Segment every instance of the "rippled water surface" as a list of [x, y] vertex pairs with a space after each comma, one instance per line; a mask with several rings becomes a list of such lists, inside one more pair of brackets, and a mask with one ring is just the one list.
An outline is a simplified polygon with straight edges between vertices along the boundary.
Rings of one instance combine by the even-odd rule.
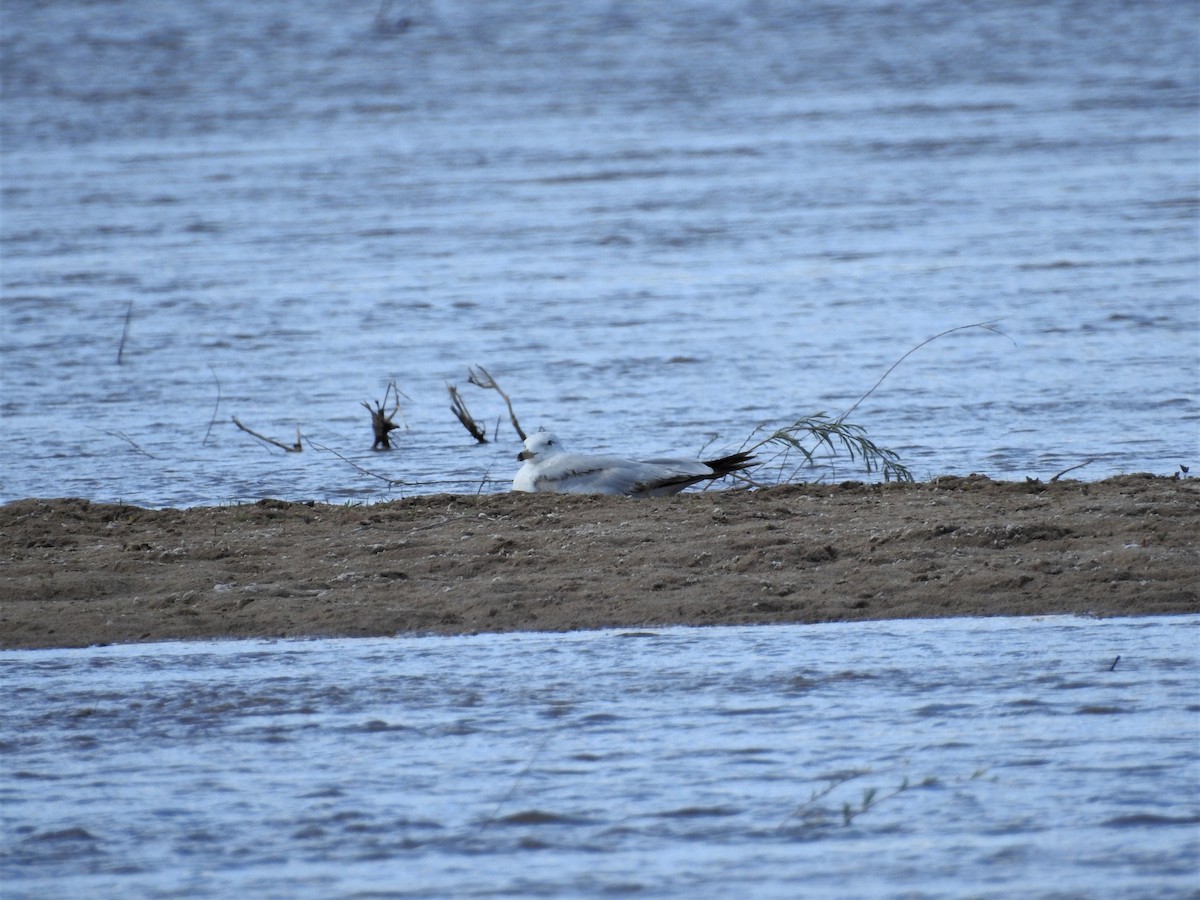
[[1100, 621], [1068, 618], [886, 622], [862, 624], [285, 642], [188, 643], [0, 653], [6, 700], [0, 709], [4, 897], [119, 897], [592, 896], [730, 897], [752, 884], [755, 897], [1194, 897], [1200, 869], [1200, 617]]
[[[577, 449], [655, 455], [735, 448], [758, 426], [780, 427], [807, 413], [844, 411], [903, 353], [942, 329], [995, 319], [1007, 337], [977, 328], [954, 333], [913, 354], [853, 416], [880, 445], [897, 450], [919, 479], [949, 471], [1043, 477], [1088, 460], [1082, 478], [1142, 469], [1166, 475], [1200, 456], [1197, 263], [1198, 23], [1174, 2], [996, 3], [571, 2], [191, 3], [6, 2], [0, 59], [4, 79], [0, 499], [67, 494], [153, 505], [190, 505], [273, 496], [342, 502], [440, 490], [500, 490], [514, 473], [516, 444], [505, 421], [498, 441], [477, 447], [449, 414], [446, 382], [459, 384], [474, 414], [492, 430], [504, 408], [496, 395], [465, 384], [468, 365], [484, 364], [510, 393], [526, 428], [552, 427]], [[393, 379], [405, 395], [399, 453], [373, 455], [367, 411]], [[287, 456], [235, 429], [230, 417], [288, 444], [300, 429], [313, 443]], [[855, 478], [864, 473], [844, 460], [804, 477]]]
[[[467, 366], [484, 364], [511, 395], [525, 427], [551, 426], [574, 448], [649, 456], [737, 448], [754, 429], [848, 408], [906, 351], [941, 330], [982, 321], [914, 352], [852, 416], [924, 478], [947, 471], [1043, 477], [1088, 460], [1082, 478], [1142, 469], [1164, 475], [1200, 461], [1199, 25], [1174, 2], [624, 2], [617, 0], [206, 3], [5, 0], [0, 44], [2, 171], [0, 226], [0, 499], [65, 495], [179, 507], [273, 496], [346, 502], [421, 492], [504, 489], [517, 447], [497, 396], [466, 384]], [[1108, 621], [1046, 619], [347, 641], [179, 644], [0, 653], [0, 812], [4, 897], [715, 896], [915, 896], [1195, 897], [1200, 851], [1200, 720], [1196, 618]], [[405, 393], [398, 453], [373, 454], [366, 410], [393, 381]], [[499, 439], [477, 447], [448, 412], [448, 381]], [[231, 425], [231, 416], [288, 444], [304, 433], [302, 454], [268, 449]], [[862, 477], [844, 458], [804, 477]]]

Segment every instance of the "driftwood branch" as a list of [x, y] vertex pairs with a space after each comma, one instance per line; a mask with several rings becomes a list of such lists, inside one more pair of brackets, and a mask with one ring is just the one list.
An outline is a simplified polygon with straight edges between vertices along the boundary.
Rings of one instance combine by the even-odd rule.
[[460, 422], [478, 443], [483, 444], [488, 442], [485, 430], [479, 425], [471, 415], [456, 386], [452, 385], [446, 385], [452, 401], [451, 409]]
[[303, 448], [299, 426], [297, 430], [296, 442], [290, 446], [282, 442], [256, 432], [245, 425], [235, 416], [231, 418], [233, 423], [241, 430], [261, 441], [279, 448], [287, 452], [302, 452]]
[[508, 409], [510, 420], [520, 440], [525, 441], [526, 435], [516, 417], [512, 403], [507, 393], [503, 391], [487, 370], [481, 366], [469, 368], [468, 382], [481, 388], [494, 390], [502, 397]]
[[[400, 427], [393, 420], [394, 416], [400, 411], [400, 399], [401, 394], [394, 381], [388, 383], [383, 401], [376, 401], [374, 407], [365, 401], [360, 402], [371, 415], [374, 438], [372, 450], [382, 449], [387, 450], [393, 449], [388, 436], [390, 432]], [[388, 412], [386, 408], [389, 396], [394, 392], [394, 407]]]

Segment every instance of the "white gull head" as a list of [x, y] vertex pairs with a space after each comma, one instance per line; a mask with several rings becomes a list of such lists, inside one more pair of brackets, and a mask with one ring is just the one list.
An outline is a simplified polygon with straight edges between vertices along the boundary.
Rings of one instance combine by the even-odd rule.
[[550, 456], [563, 452], [561, 445], [557, 437], [550, 432], [540, 431], [526, 437], [524, 443], [525, 449], [516, 456], [518, 460], [537, 463], [539, 461], [543, 461]]

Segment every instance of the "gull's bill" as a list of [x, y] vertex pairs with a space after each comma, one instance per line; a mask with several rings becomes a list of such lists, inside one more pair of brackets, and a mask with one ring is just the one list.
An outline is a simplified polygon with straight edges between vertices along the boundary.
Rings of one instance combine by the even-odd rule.
[[752, 454], [741, 452], [709, 461], [682, 459], [631, 460], [613, 456], [596, 456], [565, 452], [556, 436], [547, 432], [536, 432], [524, 440], [525, 449], [516, 457], [524, 463], [513, 481], [513, 491], [531, 492], [589, 493], [641, 497], [665, 496], [675, 494], [692, 485], [720, 478], [755, 465]]

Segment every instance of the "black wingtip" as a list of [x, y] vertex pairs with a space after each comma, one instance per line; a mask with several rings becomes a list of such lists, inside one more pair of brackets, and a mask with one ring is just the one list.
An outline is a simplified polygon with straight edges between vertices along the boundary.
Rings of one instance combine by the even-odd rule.
[[753, 454], [746, 452], [739, 452], [721, 458], [704, 462], [715, 472], [714, 477], [721, 477], [742, 470], [756, 466]]

